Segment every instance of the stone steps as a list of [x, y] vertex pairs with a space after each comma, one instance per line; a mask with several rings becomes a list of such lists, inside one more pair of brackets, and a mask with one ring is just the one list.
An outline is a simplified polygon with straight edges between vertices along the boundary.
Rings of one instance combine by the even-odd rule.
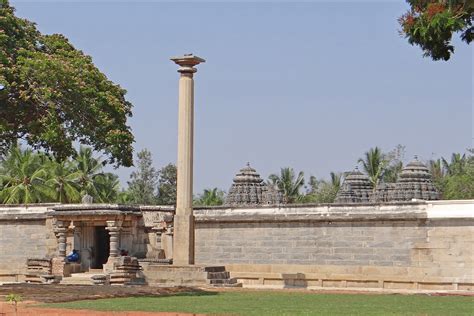
[[226, 272], [226, 270], [225, 266], [206, 266], [208, 267], [204, 267], [204, 271], [207, 272]]
[[64, 278], [66, 279], [61, 280], [60, 284], [63, 285], [94, 285], [94, 284], [92, 280], [83, 280], [79, 279], [69, 280], [68, 278]]
[[237, 279], [233, 278], [229, 278], [227, 279], [211, 279], [209, 280], [210, 284], [215, 285], [235, 284], [237, 284]]
[[106, 283], [107, 279], [105, 275], [96, 273], [84, 272], [86, 273], [75, 273], [70, 275], [72, 276], [68, 277], [64, 277], [61, 281], [60, 284], [67, 285], [102, 285]]
[[214, 287], [242, 287], [242, 283], [238, 283], [236, 278], [231, 278], [230, 276], [230, 272], [226, 271], [224, 267], [209, 267], [208, 271], [207, 272], [207, 280], [208, 284]]
[[207, 274], [207, 278], [210, 279], [226, 279], [230, 278], [230, 273], [226, 271], [222, 272], [208, 272]]

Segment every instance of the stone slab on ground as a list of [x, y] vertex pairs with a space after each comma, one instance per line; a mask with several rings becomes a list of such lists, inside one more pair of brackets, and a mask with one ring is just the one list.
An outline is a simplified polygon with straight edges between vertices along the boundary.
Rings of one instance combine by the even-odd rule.
[[157, 286], [161, 285], [170, 286], [206, 286], [210, 284], [209, 277], [209, 273], [225, 272], [225, 266], [215, 266], [183, 265], [185, 266], [177, 265], [165, 265], [149, 263], [143, 264], [143, 269], [142, 273], [147, 281], [148, 285], [153, 285]]

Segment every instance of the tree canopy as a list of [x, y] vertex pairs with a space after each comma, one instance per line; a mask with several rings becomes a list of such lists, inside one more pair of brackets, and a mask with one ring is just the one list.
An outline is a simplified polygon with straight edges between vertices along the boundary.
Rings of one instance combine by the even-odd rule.
[[472, 26], [474, 15], [474, 0], [406, 0], [410, 5], [410, 10], [399, 18], [399, 22], [402, 28], [401, 32], [408, 40], [410, 44], [420, 46], [425, 57], [430, 57], [434, 60], [449, 60], [454, 50], [451, 40], [454, 33], [460, 33], [461, 39], [469, 44], [474, 39], [474, 27]]
[[225, 193], [217, 188], [212, 188], [214, 189], [204, 189], [203, 193], [199, 195], [197, 199], [195, 199], [193, 204], [197, 206], [213, 206], [222, 205], [224, 202], [225, 197]]
[[0, 0], [0, 152], [6, 153], [9, 147], [20, 139], [35, 149], [41, 148], [61, 159], [75, 155], [73, 142], [77, 141], [105, 154], [109, 163], [126, 166], [133, 165], [132, 146], [134, 139], [126, 119], [131, 116], [132, 104], [125, 99], [126, 91], [111, 81], [95, 67], [91, 57], [78, 50], [62, 34], [44, 35], [39, 32], [33, 22], [14, 16], [14, 9], [7, 0]]
[[269, 183], [278, 187], [282, 191], [283, 195], [284, 201], [288, 203], [293, 203], [297, 202], [299, 198], [301, 198], [300, 190], [304, 185], [304, 174], [301, 170], [297, 176], [292, 168], [286, 167], [280, 169], [280, 175], [276, 174], [271, 174], [269, 177]]
[[158, 179], [158, 173], [153, 166], [152, 155], [148, 149], [144, 149], [137, 154], [137, 170], [131, 173], [130, 177], [131, 181], [128, 182], [128, 190], [130, 197], [130, 202], [138, 204], [152, 204], [156, 203], [156, 194]]
[[66, 160], [59, 162], [42, 153], [35, 152], [28, 148], [23, 150], [20, 146], [12, 146], [6, 155], [0, 159], [0, 203], [16, 204], [21, 203], [25, 204], [50, 202], [71, 203], [77, 203], [81, 201], [81, 197], [87, 194], [92, 196], [94, 202], [105, 203], [115, 202], [118, 196], [119, 184], [118, 178], [115, 174], [103, 172], [103, 166], [100, 158], [95, 158], [90, 148], [81, 147], [74, 160]]
[[176, 205], [177, 189], [177, 169], [175, 165], [170, 163], [162, 168], [158, 171], [159, 176], [158, 183], [158, 190], [157, 203], [164, 205]]

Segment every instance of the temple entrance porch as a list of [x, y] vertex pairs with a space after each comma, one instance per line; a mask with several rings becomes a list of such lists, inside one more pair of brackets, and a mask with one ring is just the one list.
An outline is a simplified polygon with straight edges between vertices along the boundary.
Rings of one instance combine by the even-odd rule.
[[[127, 209], [123, 210], [103, 205], [69, 205], [56, 208], [49, 214], [53, 219], [54, 231], [57, 238], [58, 246], [58, 250], [57, 255], [54, 259], [58, 266], [63, 266], [63, 270], [59, 269], [56, 274], [66, 277], [73, 273], [89, 272], [92, 270], [96, 272], [109, 272], [114, 269], [114, 264], [119, 260], [122, 249], [128, 253], [133, 253], [133, 237], [132, 230], [141, 218], [141, 214], [133, 210]], [[76, 263], [67, 262], [67, 254], [74, 249], [79, 252], [80, 260]]]

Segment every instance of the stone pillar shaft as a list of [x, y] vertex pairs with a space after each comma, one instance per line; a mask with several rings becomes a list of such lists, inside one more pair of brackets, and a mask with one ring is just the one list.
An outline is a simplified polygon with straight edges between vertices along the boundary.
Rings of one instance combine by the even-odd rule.
[[185, 265], [194, 264], [194, 219], [192, 206], [193, 198], [193, 169], [194, 115], [194, 85], [193, 74], [197, 71], [194, 67], [205, 60], [191, 54], [170, 59], [180, 66], [179, 94], [178, 125], [178, 147], [177, 170], [177, 198], [176, 211], [174, 222], [173, 261], [174, 265]]
[[58, 257], [63, 259], [66, 258], [67, 240], [67, 227], [69, 226], [69, 222], [65, 221], [57, 221], [55, 225], [55, 232], [57, 237], [58, 245]]
[[66, 256], [66, 239], [67, 241], [66, 234], [66, 229], [60, 229], [63, 231], [59, 232], [58, 230], [58, 256], [62, 258], [65, 258]]
[[120, 253], [119, 245], [120, 233], [122, 222], [118, 221], [107, 221], [107, 225], [106, 229], [109, 231], [110, 239], [110, 243], [109, 258], [114, 258], [119, 257]]
[[194, 139], [193, 135], [194, 129], [194, 106], [193, 102], [194, 96], [194, 81], [192, 72], [182, 72], [179, 81], [179, 99], [178, 122], [178, 140], [177, 179], [177, 215], [179, 209], [179, 215], [192, 215], [193, 179], [193, 147]]

